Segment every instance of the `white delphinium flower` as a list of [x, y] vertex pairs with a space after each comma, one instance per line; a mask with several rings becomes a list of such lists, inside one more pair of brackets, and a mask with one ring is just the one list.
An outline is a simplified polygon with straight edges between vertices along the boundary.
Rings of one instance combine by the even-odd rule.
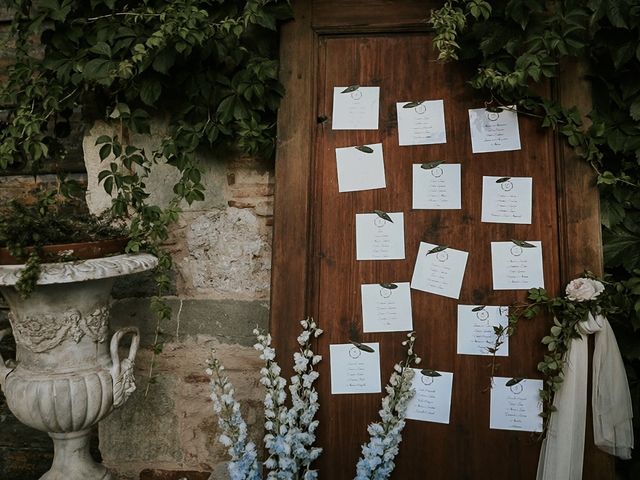
[[270, 336], [256, 332], [258, 342], [255, 348], [264, 353], [260, 356], [265, 360], [266, 364], [262, 371], [262, 382], [267, 388], [265, 399], [266, 434], [265, 445], [270, 454], [265, 464], [268, 470], [267, 478], [276, 480], [291, 479], [316, 480], [317, 472], [311, 469], [311, 463], [319, 457], [321, 448], [313, 447], [318, 421], [314, 419], [319, 408], [317, 391], [312, 386], [319, 374], [314, 370], [314, 366], [321, 360], [321, 356], [314, 355], [311, 349], [311, 341], [323, 332], [311, 318], [300, 322], [304, 329], [297, 339], [301, 349], [294, 354], [294, 375], [291, 379], [289, 390], [291, 394], [291, 405], [288, 409], [285, 404], [286, 396], [284, 389], [286, 382], [280, 376], [280, 368], [275, 361]]
[[257, 339], [254, 348], [261, 352], [260, 356], [265, 362], [265, 366], [261, 370], [261, 376], [260, 383], [266, 387], [264, 403], [265, 427], [264, 444], [269, 455], [264, 464], [268, 471], [267, 478], [281, 480], [294, 478], [291, 474], [291, 449], [288, 436], [288, 409], [285, 404], [286, 400], [286, 380], [280, 376], [281, 370], [275, 359], [275, 350], [271, 345], [271, 336], [255, 328], [254, 333]]
[[290, 390], [292, 402], [288, 418], [293, 460], [295, 464], [297, 477], [306, 480], [315, 480], [317, 476], [317, 471], [311, 469], [311, 463], [318, 458], [322, 451], [320, 447], [313, 447], [316, 438], [315, 433], [319, 422], [314, 418], [319, 409], [318, 394], [313, 385], [319, 375], [314, 368], [322, 357], [314, 354], [311, 348], [311, 341], [321, 335], [322, 331], [313, 319], [308, 319], [300, 322], [303, 329], [297, 340], [300, 346], [300, 351], [294, 353], [294, 370], [295, 374], [291, 379]]
[[388, 479], [395, 467], [394, 459], [399, 450], [399, 445], [402, 439], [401, 433], [405, 425], [406, 410], [409, 402], [416, 392], [411, 386], [414, 373], [410, 366], [419, 363], [420, 359], [414, 354], [415, 333], [411, 332], [403, 343], [407, 350], [405, 361], [395, 365], [394, 370], [385, 389], [387, 394], [382, 401], [382, 408], [379, 412], [382, 421], [369, 425], [368, 430], [370, 437], [369, 443], [362, 446], [362, 455], [358, 462], [355, 480], [383, 480]]
[[[291, 395], [291, 407], [287, 407], [286, 380], [281, 377], [281, 369], [277, 362], [275, 349], [271, 345], [271, 336], [255, 329], [257, 342], [254, 346], [265, 363], [260, 372], [260, 382], [266, 389], [264, 401], [265, 428], [264, 443], [269, 456], [264, 462], [269, 480], [317, 480], [317, 471], [311, 469], [312, 462], [318, 458], [323, 449], [313, 446], [316, 439], [315, 432], [319, 424], [315, 417], [319, 408], [318, 393], [313, 385], [319, 375], [315, 368], [322, 358], [311, 351], [311, 342], [323, 333], [311, 318], [300, 322], [304, 330], [297, 339], [301, 349], [294, 354], [294, 373], [289, 388]], [[247, 428], [240, 414], [239, 404], [234, 400], [233, 389], [226, 376], [222, 375], [223, 367], [215, 360], [210, 363], [207, 373], [212, 376], [214, 408], [218, 414], [222, 433], [218, 439], [227, 449], [232, 458], [229, 468], [232, 480], [261, 480], [261, 470], [258, 465], [255, 445], [247, 440]]]
[[211, 382], [213, 407], [218, 416], [218, 424], [222, 432], [218, 438], [221, 444], [226, 447], [231, 459], [228, 465], [228, 469], [231, 480], [258, 480], [262, 478], [260, 467], [258, 463], [255, 443], [248, 441], [247, 427], [242, 417], [239, 404], [234, 398], [234, 389], [224, 372], [224, 368], [217, 359], [212, 359], [206, 372], [211, 378]]

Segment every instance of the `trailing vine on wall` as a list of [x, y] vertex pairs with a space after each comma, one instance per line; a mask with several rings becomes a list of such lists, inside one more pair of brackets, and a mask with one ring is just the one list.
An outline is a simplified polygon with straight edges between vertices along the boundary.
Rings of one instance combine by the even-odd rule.
[[[283, 91], [278, 79], [277, 48], [277, 23], [291, 16], [288, 0], [84, 0], [6, 0], [5, 5], [14, 13], [11, 32], [16, 62], [9, 68], [7, 81], [0, 89], [0, 107], [6, 114], [0, 118], [0, 168], [7, 173], [18, 172], [58, 171], [68, 154], [65, 145], [76, 121], [86, 126], [100, 119], [113, 127], [113, 133], [96, 139], [104, 169], [99, 175], [100, 182], [113, 199], [111, 213], [130, 222], [128, 251], [135, 252], [143, 249], [155, 253], [161, 261], [156, 274], [158, 293], [151, 305], [159, 317], [154, 352], [162, 349], [161, 321], [170, 317], [171, 311], [162, 299], [170, 287], [171, 257], [160, 248], [184, 205], [205, 199], [200, 160], [203, 148], [216, 158], [229, 149], [253, 156], [272, 157], [275, 145], [275, 113]], [[147, 176], [161, 162], [174, 166], [178, 173], [171, 202], [164, 208], [148, 202]], [[149, 152], [130, 142], [134, 134], [150, 134], [154, 119], [162, 122], [168, 132], [157, 151]]]
[[[469, 83], [484, 94], [490, 108], [516, 104], [520, 114], [537, 116], [543, 126], [555, 129], [595, 171], [600, 192], [605, 261], [609, 295], [609, 317], [616, 332], [627, 367], [636, 412], [640, 411], [640, 266], [640, 84], [640, 6], [635, 0], [501, 0], [488, 2], [484, 0], [451, 0], [431, 13], [430, 22], [435, 31], [434, 44], [441, 60], [466, 62], [477, 68]], [[564, 108], [551, 98], [540, 96], [538, 86], [557, 77], [559, 62], [570, 57], [588, 62], [593, 90], [593, 111], [580, 113], [576, 108]], [[536, 316], [543, 304], [554, 309], [554, 300], [544, 292], [531, 292], [532, 307], [520, 311], [530, 317]], [[639, 461], [627, 469], [640, 475]], [[558, 359], [549, 357], [549, 364]]]

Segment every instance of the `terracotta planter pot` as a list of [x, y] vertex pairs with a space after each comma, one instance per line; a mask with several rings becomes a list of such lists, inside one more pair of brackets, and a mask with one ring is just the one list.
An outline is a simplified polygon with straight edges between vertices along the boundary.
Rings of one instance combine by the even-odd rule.
[[[71, 257], [75, 260], [84, 260], [104, 257], [124, 252], [124, 250], [129, 240], [128, 238], [118, 238], [114, 239], [104, 240], [90, 242], [71, 243], [56, 245], [48, 245], [42, 248], [46, 260], [53, 261], [62, 257]], [[23, 262], [11, 255], [7, 248], [0, 248], [0, 265], [19, 265]]]
[[[72, 262], [43, 264], [37, 287], [28, 299], [23, 299], [14, 287], [21, 265], [0, 266], [0, 290], [10, 307], [10, 320], [17, 347], [17, 366], [11, 370], [0, 357], [0, 384], [5, 394], [9, 408], [20, 421], [32, 427], [49, 433], [54, 442], [55, 453], [52, 467], [40, 480], [78, 480], [111, 479], [112, 475], [103, 465], [94, 463], [89, 454], [89, 430], [114, 409], [122, 405], [135, 389], [133, 365], [139, 341], [137, 328], [131, 327], [118, 330], [109, 340], [110, 293], [115, 277], [149, 270], [157, 265], [157, 258], [148, 254], [130, 254]], [[121, 360], [118, 354], [119, 341], [126, 335], [133, 336], [128, 356]]]

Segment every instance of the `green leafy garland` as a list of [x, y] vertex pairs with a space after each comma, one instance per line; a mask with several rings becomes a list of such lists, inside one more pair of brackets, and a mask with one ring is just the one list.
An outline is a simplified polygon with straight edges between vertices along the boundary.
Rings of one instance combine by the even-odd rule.
[[[495, 107], [516, 104], [519, 113], [540, 118], [541, 125], [555, 129], [595, 171], [600, 191], [607, 287], [607, 313], [618, 338], [627, 366], [636, 412], [640, 409], [640, 266], [640, 132], [640, 4], [631, 0], [499, 0], [490, 2], [482, 0], [450, 0], [431, 13], [430, 25], [436, 30], [433, 42], [441, 61], [459, 61], [474, 65], [476, 71], [469, 83], [486, 96], [488, 105]], [[548, 391], [554, 391], [561, 379], [562, 352], [571, 337], [575, 318], [562, 297], [552, 298], [543, 290], [534, 290], [529, 293], [530, 306], [521, 310], [499, 336], [513, 333], [519, 317], [532, 318], [543, 310], [567, 316], [553, 325], [545, 342], [553, 347], [540, 365], [548, 380]], [[541, 97], [536, 87], [557, 77], [559, 61], [576, 58], [589, 63], [594, 95], [592, 112], [580, 112], [575, 108], [566, 109], [550, 98]], [[583, 115], [588, 115], [588, 122], [583, 121]]]
[[[160, 323], [172, 314], [162, 297], [170, 290], [171, 257], [159, 247], [168, 237], [170, 225], [177, 220], [182, 204], [203, 200], [204, 189], [198, 152], [205, 148], [217, 157], [221, 149], [236, 149], [242, 154], [272, 157], [275, 145], [275, 115], [283, 90], [278, 80], [277, 47], [277, 24], [291, 15], [288, 0], [86, 0], [6, 0], [6, 5], [14, 14], [12, 25], [15, 61], [9, 69], [7, 83], [0, 88], [0, 109], [7, 113], [0, 120], [0, 168], [7, 172], [57, 172], [68, 154], [65, 144], [75, 122], [86, 125], [100, 119], [111, 125], [116, 133], [98, 138], [99, 154], [105, 166], [98, 179], [113, 199], [111, 213], [130, 222], [129, 251], [147, 250], [160, 257], [155, 279], [159, 288], [152, 301], [152, 308], [158, 316], [154, 353], [162, 350]], [[176, 168], [179, 177], [173, 188], [174, 195], [166, 209], [149, 203], [146, 180], [155, 165], [163, 162]], [[159, 119], [169, 127], [159, 149], [150, 153], [131, 143], [133, 134], [150, 134], [152, 119]]]
[[[492, 370], [495, 370], [495, 354], [505, 338], [516, 333], [518, 323], [521, 319], [530, 320], [544, 313], [548, 314], [553, 320], [548, 333], [541, 341], [546, 347], [546, 351], [537, 368], [544, 378], [544, 388], [540, 393], [543, 404], [544, 432], [550, 417], [555, 410], [553, 403], [553, 397], [564, 381], [563, 373], [567, 360], [567, 356], [572, 340], [581, 337], [581, 322], [586, 322], [590, 315], [600, 315], [611, 317], [621, 313], [620, 308], [615, 302], [616, 284], [598, 281], [591, 272], [585, 272], [584, 276], [570, 283], [565, 296], [552, 298], [544, 288], [534, 288], [529, 290], [527, 298], [529, 303], [510, 306], [507, 326], [494, 326], [496, 336], [495, 345], [488, 350], [493, 354]], [[591, 294], [584, 297], [575, 297], [574, 283], [581, 283]]]

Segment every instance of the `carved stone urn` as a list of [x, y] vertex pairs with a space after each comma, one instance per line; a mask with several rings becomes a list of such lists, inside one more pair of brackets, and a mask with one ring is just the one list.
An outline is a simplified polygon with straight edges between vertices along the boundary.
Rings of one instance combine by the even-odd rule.
[[[128, 254], [109, 257], [71, 262], [43, 264], [37, 287], [28, 299], [23, 299], [14, 287], [22, 265], [0, 266], [0, 290], [10, 307], [10, 320], [17, 348], [15, 368], [10, 368], [0, 356], [0, 383], [10, 409], [20, 421], [36, 429], [47, 432], [54, 442], [54, 457], [52, 467], [40, 480], [104, 480], [114, 478], [104, 466], [93, 461], [89, 452], [90, 429], [112, 411], [123, 404], [135, 389], [133, 365], [139, 343], [138, 329], [134, 327], [120, 329], [109, 338], [110, 292], [116, 277], [148, 270], [157, 266], [157, 258], [148, 254]], [[118, 349], [120, 341], [125, 336], [132, 336], [128, 356], [120, 360]]]

